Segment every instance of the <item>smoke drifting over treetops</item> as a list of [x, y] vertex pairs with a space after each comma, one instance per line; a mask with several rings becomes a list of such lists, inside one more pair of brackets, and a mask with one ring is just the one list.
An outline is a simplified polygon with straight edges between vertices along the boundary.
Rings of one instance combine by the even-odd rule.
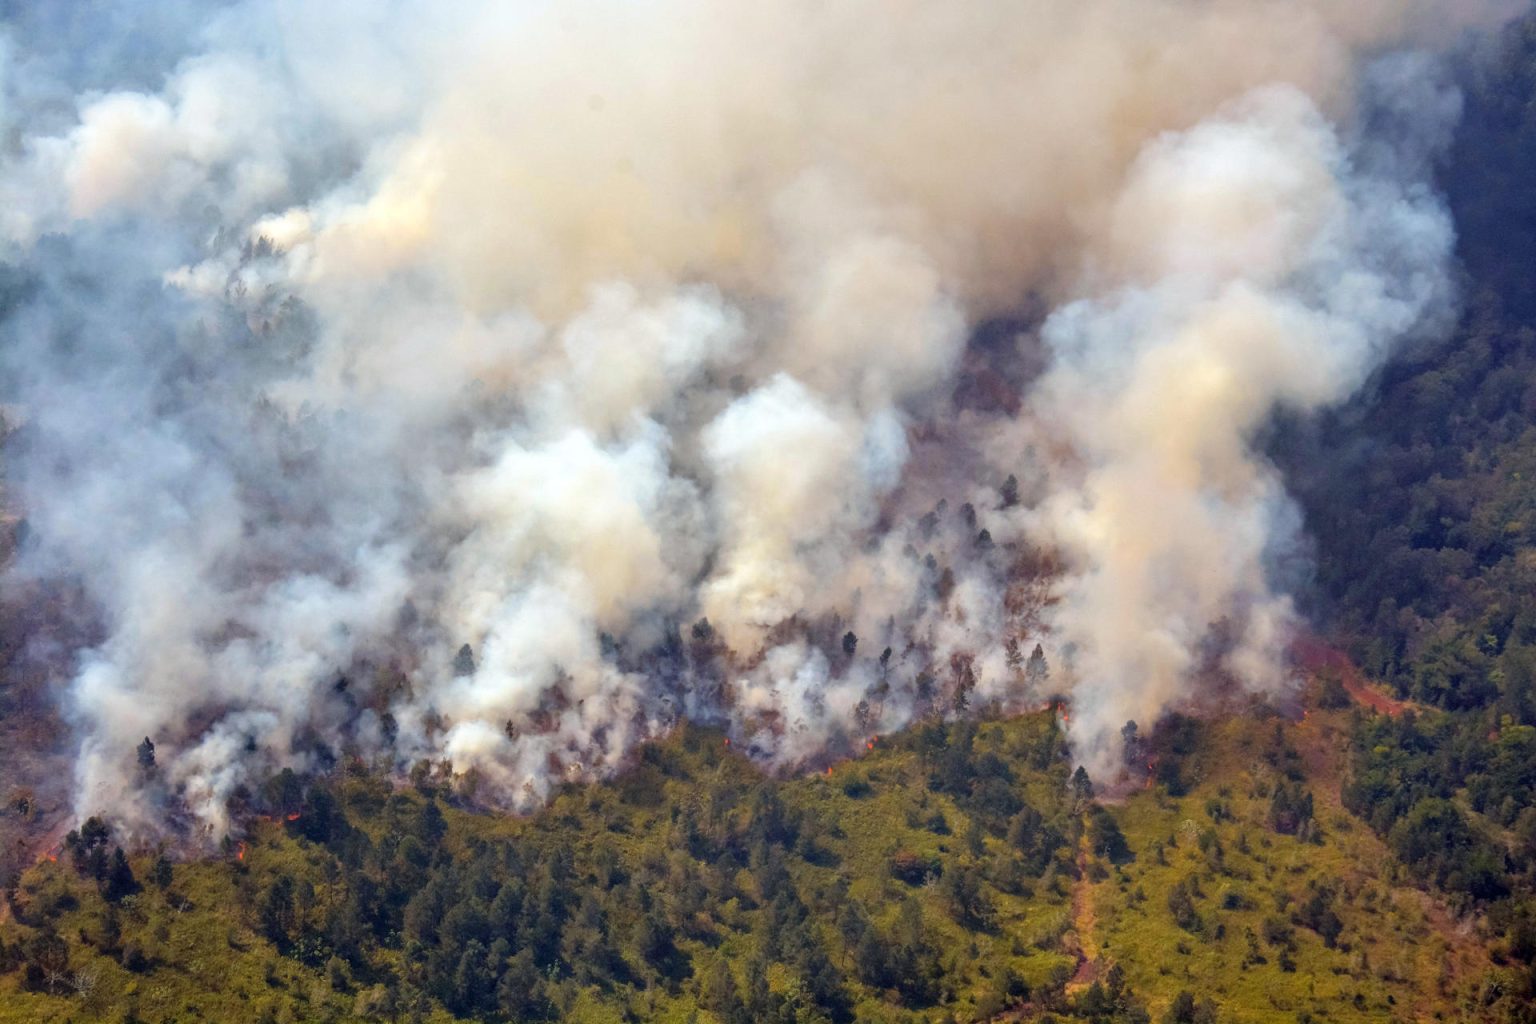
[[[720, 723], [765, 761], [794, 765], [924, 713], [1070, 693], [1076, 756], [1109, 772], [1126, 719], [1149, 723], [1207, 676], [1262, 692], [1287, 686], [1285, 642], [1296, 617], [1272, 570], [1297, 529], [1276, 473], [1249, 445], [1277, 407], [1311, 410], [1347, 398], [1397, 342], [1447, 316], [1452, 226], [1426, 175], [1458, 112], [1433, 56], [1502, 12], [1465, 3], [1453, 30], [1444, 5], [1330, 1], [986, 3], [397, 3], [165, 5], [139, 46], [127, 2], [84, 24], [44, 4], [5, 35], [1, 221], [12, 310], [4, 325], [3, 387], [26, 421], [5, 452], [8, 485], [29, 526], [11, 578], [74, 580], [94, 608], [90, 642], [59, 661], [60, 690], [80, 739], [78, 803], [150, 828], [177, 804], [221, 832], [230, 796], [280, 766], [315, 767], [344, 752], [476, 770], [486, 799], [527, 806], [561, 780], [600, 774], [682, 716]], [[159, 775], [135, 774], [134, 747], [154, 738]], [[1045, 682], [1019, 662], [1039, 642], [1052, 669]], [[1014, 315], [1018, 332], [973, 333]]]

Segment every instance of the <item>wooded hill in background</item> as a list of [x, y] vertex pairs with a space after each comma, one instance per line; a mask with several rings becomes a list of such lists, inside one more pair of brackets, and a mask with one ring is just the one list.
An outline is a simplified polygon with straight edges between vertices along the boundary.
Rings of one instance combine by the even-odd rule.
[[[1529, 966], [1536, 953], [1536, 879], [1536, 730], [1536, 23], [1529, 17], [1507, 31], [1499, 59], [1471, 77], [1462, 126], [1442, 177], [1459, 229], [1467, 313], [1456, 334], [1390, 365], [1362, 399], [1317, 423], [1285, 425], [1274, 445], [1305, 511], [1308, 532], [1315, 542], [1318, 586], [1313, 614], [1349, 646], [1363, 670], [1423, 707], [1399, 718], [1362, 721], [1353, 738], [1353, 778], [1345, 793], [1346, 804], [1391, 844], [1424, 883], [1439, 887], [1466, 909], [1485, 911], [1508, 959]], [[1527, 974], [1521, 997], [1532, 1001], [1536, 986]]]

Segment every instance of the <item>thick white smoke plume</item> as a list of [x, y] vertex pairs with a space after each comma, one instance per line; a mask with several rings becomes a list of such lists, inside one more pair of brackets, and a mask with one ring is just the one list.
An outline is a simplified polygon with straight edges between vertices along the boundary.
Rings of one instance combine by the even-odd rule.
[[1071, 561], [1055, 623], [1067, 637], [1083, 637], [1075, 664], [1074, 732], [1096, 750], [1128, 719], [1147, 721], [1178, 701], [1192, 675], [1212, 666], [1253, 691], [1275, 691], [1287, 683], [1285, 652], [1294, 618], [1289, 598], [1268, 586], [1266, 561], [1291, 530], [1288, 502], [1273, 468], [1255, 457], [1248, 443], [1277, 405], [1307, 410], [1344, 399], [1358, 387], [1389, 346], [1448, 305], [1443, 262], [1453, 239], [1449, 220], [1433, 196], [1354, 168], [1329, 126], [1301, 94], [1280, 88], [1250, 93], [1191, 130], [1151, 142], [1130, 171], [1095, 257], [1093, 295], [1054, 312], [1042, 332], [1056, 360], [1035, 391], [1043, 421], [1071, 439], [1075, 456], [1039, 510], [1041, 523]]
[[[1285, 644], [1295, 617], [1271, 570], [1295, 531], [1278, 478], [1250, 444], [1278, 407], [1313, 409], [1347, 397], [1394, 344], [1447, 314], [1451, 228], [1426, 175], [1457, 106], [1432, 57], [1502, 12], [1459, 3], [1466, 24], [1445, 28], [1445, 5], [1359, 0], [844, 2], [288, 3], [170, 4], [139, 30], [133, 3], [95, 5], [91, 25], [50, 4], [16, 17], [3, 34], [4, 397], [26, 422], [5, 451], [9, 495], [28, 523], [11, 580], [70, 580], [93, 610], [58, 685], [80, 739], [77, 803], [150, 828], [185, 807], [216, 835], [229, 827], [228, 803], [272, 771], [360, 755], [402, 768], [427, 757], [473, 775], [485, 800], [526, 807], [560, 781], [612, 770], [635, 744], [686, 717], [720, 723], [766, 762], [798, 765], [924, 715], [1071, 695], [1076, 755], [1100, 773], [1116, 770], [1119, 726], [1179, 706], [1203, 678], [1269, 692], [1287, 686]], [[156, 743], [157, 772], [134, 767], [143, 737]]]

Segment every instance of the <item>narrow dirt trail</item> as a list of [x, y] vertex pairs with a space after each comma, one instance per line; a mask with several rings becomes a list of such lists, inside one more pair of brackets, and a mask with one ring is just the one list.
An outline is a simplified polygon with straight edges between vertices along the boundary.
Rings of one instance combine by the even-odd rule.
[[1076, 860], [1078, 876], [1073, 885], [1071, 895], [1072, 921], [1077, 940], [1077, 967], [1068, 985], [1068, 992], [1075, 992], [1090, 985], [1097, 975], [1099, 949], [1095, 936], [1097, 920], [1092, 894], [1092, 885], [1088, 871], [1090, 856], [1088, 840], [1085, 836], [1080, 839]]

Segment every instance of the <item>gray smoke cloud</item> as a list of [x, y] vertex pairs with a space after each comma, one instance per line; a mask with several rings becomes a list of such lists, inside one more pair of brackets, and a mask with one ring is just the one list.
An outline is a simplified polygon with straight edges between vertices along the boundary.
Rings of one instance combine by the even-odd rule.
[[[802, 765], [925, 715], [1072, 695], [1075, 754], [1100, 775], [1116, 770], [1119, 727], [1188, 702], [1203, 678], [1272, 693], [1290, 685], [1284, 646], [1296, 616], [1269, 568], [1296, 530], [1280, 480], [1250, 443], [1277, 408], [1313, 409], [1347, 398], [1399, 340], [1436, 327], [1449, 312], [1452, 229], [1427, 172], [1458, 107], [1434, 60], [1465, 29], [1496, 25], [1509, 5], [1442, 5], [1332, 0], [790, 3], [292, 3], [165, 4], [137, 46], [131, 4], [104, 4], [90, 25], [48, 5], [11, 21], [1, 43], [0, 241], [7, 261], [3, 396], [27, 423], [6, 449], [7, 488], [29, 525], [11, 580], [70, 580], [94, 610], [58, 687], [80, 742], [76, 804], [151, 831], [185, 808], [207, 835], [228, 831], [230, 799], [280, 766], [314, 770], [351, 753], [396, 766], [444, 758], [497, 804], [531, 807], [563, 780], [601, 776], [683, 717], [718, 723], [767, 764]], [[158, 777], [135, 774], [133, 748], [146, 735], [157, 743]], [[983, 344], [981, 328], [1010, 316], [1019, 329]], [[1053, 668], [1047, 678], [1022, 663], [1037, 642]]]

